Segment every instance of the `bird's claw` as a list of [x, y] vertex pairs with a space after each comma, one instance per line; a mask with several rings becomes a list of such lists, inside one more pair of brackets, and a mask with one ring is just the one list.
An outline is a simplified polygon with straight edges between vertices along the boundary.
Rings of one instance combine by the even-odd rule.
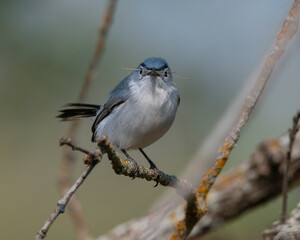
[[157, 187], [159, 183], [160, 177], [160, 176], [159, 174], [156, 180], [156, 185], [155, 183], [154, 187]]
[[150, 166], [150, 169], [152, 169], [156, 171], [157, 171], [158, 174], [156, 180], [155, 179], [156, 184], [153, 186], [155, 187], [159, 186], [157, 185], [159, 184], [161, 171], [155, 166], [155, 168], [151, 168]]

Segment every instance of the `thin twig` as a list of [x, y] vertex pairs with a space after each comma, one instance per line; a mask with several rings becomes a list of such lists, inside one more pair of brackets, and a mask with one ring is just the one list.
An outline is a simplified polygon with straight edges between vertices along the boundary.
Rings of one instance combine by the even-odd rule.
[[226, 163], [230, 153], [239, 139], [242, 130], [246, 124], [253, 109], [259, 98], [277, 63], [284, 51], [289, 41], [294, 35], [298, 27], [299, 19], [298, 15], [300, 11], [299, 4], [300, 0], [295, 0], [288, 17], [286, 19], [283, 24], [281, 31], [277, 36], [277, 40], [269, 53], [262, 69], [255, 84], [246, 98], [235, 125], [228, 137], [225, 140], [219, 151], [216, 164], [203, 176], [200, 184], [196, 191], [196, 197], [189, 199], [194, 199], [198, 202], [188, 201], [185, 213], [185, 218], [178, 222], [177, 226], [171, 239], [173, 240], [178, 239], [186, 239], [186, 238], [192, 230], [195, 225], [207, 212], [206, 201], [207, 195], [213, 184]]
[[112, 23], [115, 11], [117, 0], [109, 0], [107, 4], [107, 6], [106, 10], [102, 19], [102, 23], [99, 32], [99, 36], [96, 45], [95, 51], [90, 63], [89, 68], [85, 77], [85, 80], [80, 93], [79, 98], [79, 102], [83, 101], [86, 98], [87, 94], [87, 90], [89, 87], [91, 82], [94, 78], [95, 71], [103, 54], [104, 50], [105, 43], [107, 36], [109, 30]]
[[41, 230], [36, 233], [35, 239], [38, 240], [44, 239], [51, 226], [55, 220], [58, 216], [59, 215], [65, 212], [65, 209], [70, 199], [93, 169], [100, 161], [102, 157], [102, 153], [99, 149], [93, 152], [89, 152], [78, 147], [74, 146], [70, 139], [66, 139], [62, 138], [60, 140], [60, 145], [68, 145], [74, 150], [80, 151], [84, 153], [89, 155], [90, 161], [90, 163], [85, 170], [73, 185], [66, 192], [62, 198], [58, 201], [57, 205], [58, 205], [51, 215], [50, 217], [45, 223]]
[[293, 145], [294, 145], [295, 137], [299, 129], [298, 128], [298, 124], [300, 116], [300, 110], [293, 118], [293, 124], [292, 129], [289, 129], [289, 147], [286, 156], [284, 171], [283, 177], [282, 192], [283, 197], [282, 206], [281, 218], [280, 220], [281, 224], [284, 224], [286, 220], [287, 210], [288, 187], [289, 175], [288, 176], [290, 162], [291, 160], [291, 156]]
[[[108, 0], [107, 7], [102, 20], [101, 26], [99, 30], [99, 34], [95, 50], [90, 63], [78, 98], [78, 102], [83, 102], [86, 98], [91, 83], [94, 78], [94, 74], [97, 66], [103, 54], [106, 38], [113, 19], [114, 14], [117, 0]], [[74, 163], [74, 157], [73, 152], [65, 148], [62, 155], [62, 162], [59, 174], [59, 186], [63, 194], [70, 188], [71, 182], [71, 174], [73, 169]], [[71, 218], [72, 218], [76, 227], [80, 239], [86, 239], [89, 237], [89, 233], [87, 225], [84, 219], [81, 205], [79, 201], [76, 197], [73, 197], [69, 205]], [[80, 121], [73, 121], [70, 125], [66, 135], [74, 140]]]

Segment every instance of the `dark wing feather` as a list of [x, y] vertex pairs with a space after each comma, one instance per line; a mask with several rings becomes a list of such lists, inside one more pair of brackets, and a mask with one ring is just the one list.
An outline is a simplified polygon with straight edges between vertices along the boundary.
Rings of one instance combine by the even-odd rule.
[[112, 98], [107, 101], [100, 109], [92, 126], [92, 133], [93, 131], [92, 141], [95, 141], [95, 131], [97, 127], [98, 124], [111, 113], [115, 109], [126, 101], [126, 99], [122, 97], [118, 97], [120, 98]]

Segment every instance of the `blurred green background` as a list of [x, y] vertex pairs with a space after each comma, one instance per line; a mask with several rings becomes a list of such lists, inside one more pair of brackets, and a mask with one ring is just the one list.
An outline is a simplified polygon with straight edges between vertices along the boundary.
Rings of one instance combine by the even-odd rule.
[[[2, 0], [0, 4], [0, 110], [0, 145], [1, 157], [0, 180], [1, 197], [0, 212], [0, 239], [32, 239], [54, 208], [60, 196], [57, 186], [57, 180], [62, 150], [58, 145], [58, 139], [65, 134], [69, 124], [60, 122], [55, 118], [57, 111], [63, 104], [76, 101], [96, 42], [100, 20], [106, 6], [106, 1], [87, 0], [41, 1]], [[106, 43], [106, 49], [91, 88], [87, 102], [101, 104], [106, 98], [109, 92], [127, 73], [123, 67], [134, 68], [147, 57], [158, 56], [166, 58], [173, 71], [190, 79], [174, 78], [181, 95], [181, 103], [175, 123], [165, 137], [145, 150], [163, 171], [179, 175], [187, 164], [244, 83], [258, 67], [273, 42], [293, 1], [271, 0], [243, 1], [239, 0], [173, 1], [163, 1], [127, 0], [118, 3], [114, 21]], [[103, 234], [116, 225], [129, 219], [142, 216], [166, 189], [162, 187], [153, 188], [153, 183], [140, 180], [131, 181], [128, 177], [115, 175], [105, 157], [103, 162], [97, 166], [78, 193], [93, 236]], [[290, 127], [292, 117], [300, 105], [299, 91], [300, 87], [300, 36], [299, 31], [276, 69], [229, 162], [228, 168], [246, 159], [254, 150], [257, 144], [264, 139], [280, 135]], [[271, 226], [272, 221], [278, 219], [281, 201], [277, 199], [264, 206], [245, 214], [213, 234], [221, 239], [257, 239], [263, 229]], [[46, 239], [76, 239], [76, 234], [67, 213], [57, 218]], [[92, 121], [87, 120], [82, 123], [79, 133], [81, 146], [93, 149], [94, 145], [90, 143]], [[289, 198], [289, 209], [294, 208], [299, 198], [299, 189], [294, 189]], [[82, 155], [78, 154], [75, 177], [83, 170]], [[139, 154], [133, 154], [139, 163], [147, 164]]]

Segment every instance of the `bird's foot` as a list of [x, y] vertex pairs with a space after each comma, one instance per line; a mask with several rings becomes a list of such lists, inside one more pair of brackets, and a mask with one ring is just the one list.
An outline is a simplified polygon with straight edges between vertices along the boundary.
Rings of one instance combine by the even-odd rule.
[[132, 158], [130, 157], [125, 160], [133, 164], [134, 166], [134, 173], [132, 177], [132, 180], [136, 178], [139, 172], [139, 166], [135, 160]]
[[158, 175], [156, 181], [156, 185], [155, 183], [154, 187], [157, 187], [159, 183], [160, 178], [160, 174], [161, 172], [153, 162], [149, 159], [147, 159], [150, 165], [150, 169], [151, 169], [158, 172]]
[[160, 179], [161, 172], [154, 164], [154, 167], [150, 166], [150, 170], [151, 169], [157, 172], [158, 173], [157, 177], [155, 181], [156, 181], [156, 185], [155, 183], [154, 187], [157, 187], [159, 183]]
[[155, 183], [154, 187], [157, 187], [159, 183], [160, 177], [160, 170], [159, 172], [156, 180], [156, 185]]

